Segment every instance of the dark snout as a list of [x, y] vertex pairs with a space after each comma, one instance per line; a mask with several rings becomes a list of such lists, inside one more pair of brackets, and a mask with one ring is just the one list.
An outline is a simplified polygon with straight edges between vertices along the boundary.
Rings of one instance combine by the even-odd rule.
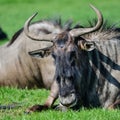
[[70, 107], [74, 107], [77, 103], [77, 101], [75, 93], [71, 93], [66, 96], [59, 95], [59, 98], [60, 102], [63, 106]]
[[74, 84], [72, 84], [71, 79], [67, 80], [69, 79], [64, 79], [62, 82], [61, 80], [59, 92], [59, 97], [60, 103], [64, 106], [68, 107], [72, 107], [76, 105], [77, 103], [77, 97], [76, 92], [74, 86]]

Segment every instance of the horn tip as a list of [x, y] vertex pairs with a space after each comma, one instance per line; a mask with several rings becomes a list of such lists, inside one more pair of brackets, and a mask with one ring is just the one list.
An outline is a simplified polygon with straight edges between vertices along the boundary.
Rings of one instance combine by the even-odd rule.
[[39, 12], [35, 12], [35, 15], [39, 14], [37, 13]]
[[35, 12], [33, 15], [34, 18], [38, 13], [39, 12]]

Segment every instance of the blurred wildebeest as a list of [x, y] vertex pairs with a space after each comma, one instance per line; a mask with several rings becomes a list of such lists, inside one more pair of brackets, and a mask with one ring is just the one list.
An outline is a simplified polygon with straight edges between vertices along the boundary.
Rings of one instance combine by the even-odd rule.
[[1, 27], [0, 28], [0, 40], [7, 39], [8, 38], [6, 33], [3, 31]]
[[[50, 106], [51, 106], [57, 96], [58, 91], [58, 87], [56, 83], [56, 81], [54, 81], [55, 67], [53, 62], [53, 58], [50, 56], [47, 57], [42, 59], [37, 59], [32, 57], [27, 53], [30, 51], [32, 51], [38, 48], [41, 48], [46, 47], [51, 45], [51, 42], [39, 42], [33, 41], [25, 35], [23, 28], [21, 29], [15, 33], [11, 40], [5, 44], [1, 46], [0, 47], [0, 86], [7, 86], [21, 88], [43, 88], [50, 89], [51, 91], [47, 101], [46, 101], [45, 105]], [[44, 20], [36, 22], [30, 25], [29, 30], [37, 36], [41, 35], [39, 34], [44, 35], [50, 33], [58, 34], [59, 33], [64, 29], [69, 29], [71, 22], [69, 22], [65, 23], [65, 27], [63, 29], [62, 24], [60, 19], [56, 20]]]
[[28, 37], [34, 40], [49, 40], [54, 44], [47, 48], [41, 49], [34, 51], [29, 52], [30, 55], [40, 57], [48, 54], [52, 54], [53, 57], [56, 65], [55, 78], [58, 84], [59, 88], [59, 94], [60, 106], [62, 106], [62, 108], [74, 108], [78, 107], [78, 108], [82, 105], [88, 107], [94, 107], [113, 108], [117, 107], [120, 103], [120, 47], [120, 33], [119, 29], [115, 29], [114, 27], [108, 28], [110, 29], [105, 29], [103, 23], [103, 19], [102, 15], [99, 10], [92, 6], [91, 6], [96, 13], [98, 17], [98, 20], [96, 25], [92, 27], [88, 28], [77, 28], [69, 30], [65, 30], [63, 31], [59, 34], [50, 34], [41, 36], [31, 35], [28, 28], [30, 22], [34, 16], [32, 16], [29, 20], [28, 24], [26, 23], [25, 27], [25, 31]]

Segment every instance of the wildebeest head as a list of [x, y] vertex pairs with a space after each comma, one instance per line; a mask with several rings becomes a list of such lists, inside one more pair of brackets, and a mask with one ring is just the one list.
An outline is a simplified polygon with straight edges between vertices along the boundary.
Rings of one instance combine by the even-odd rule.
[[60, 32], [62, 33], [56, 34], [50, 34], [37, 36], [31, 35], [28, 28], [29, 28], [30, 21], [32, 20], [35, 15], [34, 15], [28, 19], [29, 20], [25, 23], [24, 30], [25, 32], [28, 37], [34, 40], [47, 41], [52, 43], [53, 44], [49, 47], [41, 49], [34, 51], [28, 53], [33, 56], [42, 57], [46, 56], [50, 54], [52, 55], [55, 61], [56, 68], [55, 79], [57, 80], [59, 87], [59, 95], [60, 103], [65, 106], [70, 107], [74, 106], [78, 102], [79, 96], [78, 90], [80, 86], [79, 85], [81, 77], [81, 71], [79, 70], [80, 64], [80, 59], [82, 59], [80, 55], [81, 50], [92, 51], [90, 50], [94, 49], [94, 43], [84, 40], [81, 36], [88, 33], [95, 31], [101, 27], [103, 21], [102, 16], [99, 10], [95, 8], [95, 7], [91, 5], [91, 6], [96, 13], [98, 17], [98, 21], [96, 25], [94, 27], [90, 28], [77, 28], [70, 30], [64, 30]]

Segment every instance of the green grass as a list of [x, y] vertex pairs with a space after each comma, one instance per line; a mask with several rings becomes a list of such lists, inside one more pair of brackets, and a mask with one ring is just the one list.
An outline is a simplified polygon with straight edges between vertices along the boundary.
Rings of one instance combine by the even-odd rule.
[[[92, 0], [0, 0], [0, 25], [3, 29], [8, 35], [9, 39], [10, 40], [13, 34], [19, 29], [23, 26], [28, 17], [32, 15], [33, 13], [37, 12], [39, 13], [35, 20], [38, 20], [44, 18], [48, 18], [61, 16], [64, 21], [68, 19], [73, 19], [75, 23], [79, 22], [84, 25], [87, 23], [87, 20], [96, 17], [94, 12], [93, 12], [89, 6], [89, 2], [90, 3], [94, 5], [101, 10], [105, 19], [107, 19], [111, 22], [115, 23], [120, 21], [120, 17], [119, 10], [120, 7], [119, 0], [109, 0], [111, 1], [105, 0], [94, 1]], [[12, 119], [19, 120], [79, 120], [119, 120], [120, 118], [120, 110], [113, 110], [93, 109], [87, 110], [83, 108], [79, 111], [75, 111], [69, 110], [67, 112], [63, 112], [52, 110], [44, 111], [40, 113], [33, 113], [30, 115], [25, 115], [24, 112], [26, 108], [35, 104], [43, 104], [45, 101], [50, 91], [37, 89], [33, 90], [24, 89], [24, 90], [13, 88], [4, 87], [0, 88], [0, 104], [4, 105], [5, 104], [9, 104], [14, 102], [21, 103], [22, 103], [22, 107], [10, 110], [0, 110], [0, 119], [3, 120], [14, 120]], [[7, 40], [3, 41], [1, 41], [0, 44], [4, 44]]]
[[7, 110], [0, 110], [0, 120], [14, 120], [12, 119], [19, 120], [79, 120], [77, 119], [86, 120], [119, 120], [120, 118], [119, 110], [113, 110], [95, 109], [87, 109], [81, 108], [81, 110], [77, 111], [69, 110], [65, 112], [58, 111], [52, 110], [45, 111], [33, 113], [31, 114], [24, 114], [24, 111], [29, 107], [27, 106], [31, 106], [35, 104], [43, 104], [47, 97], [49, 93], [49, 91], [43, 90], [37, 90], [39, 89], [34, 90], [30, 90], [24, 89], [25, 90], [13, 88], [4, 87], [6, 88], [0, 88], [0, 92], [1, 96], [0, 97], [0, 101], [2, 105], [4, 104], [15, 103], [13, 102], [22, 103], [20, 104], [24, 106], [15, 109]]

